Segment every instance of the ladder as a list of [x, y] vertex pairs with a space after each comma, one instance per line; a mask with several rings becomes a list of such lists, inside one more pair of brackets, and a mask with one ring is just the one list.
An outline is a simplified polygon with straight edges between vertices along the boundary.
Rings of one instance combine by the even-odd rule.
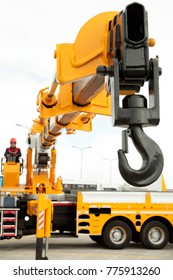
[[0, 214], [1, 212], [0, 218], [0, 237], [15, 237], [17, 236], [18, 218], [18, 211], [21, 209], [17, 208], [0, 208]]

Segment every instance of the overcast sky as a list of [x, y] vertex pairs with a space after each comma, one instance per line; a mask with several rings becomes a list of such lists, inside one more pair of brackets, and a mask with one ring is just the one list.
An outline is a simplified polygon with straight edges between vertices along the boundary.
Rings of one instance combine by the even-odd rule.
[[[39, 90], [50, 85], [55, 69], [55, 62], [53, 55], [57, 43], [73, 43], [79, 30], [86, 21], [97, 14], [106, 11], [121, 11], [128, 4], [133, 1], [97, 0], [67, 0], [59, 1], [51, 0], [47, 1], [41, 0], [0, 0], [0, 101], [0, 129], [1, 133], [0, 138], [1, 143], [0, 150], [0, 154], [3, 155], [5, 149], [9, 144], [10, 137], [16, 137], [22, 150], [23, 156], [25, 159], [26, 147], [27, 129], [21, 128], [14, 125], [17, 123], [30, 127], [33, 119], [37, 117], [36, 106], [36, 98]], [[143, 4], [148, 12], [149, 26], [149, 37], [154, 37], [156, 40], [156, 46], [150, 49], [150, 57], [159, 56], [163, 73], [160, 79], [161, 121], [159, 127], [148, 128], [144, 131], [153, 138], [160, 146], [163, 151], [165, 160], [164, 171], [165, 180], [168, 188], [173, 188], [172, 155], [173, 157], [172, 144], [173, 97], [172, 82], [172, 68], [173, 62], [172, 51], [173, 47], [172, 32], [172, 5], [170, 0], [161, 1], [149, 0], [139, 1]], [[64, 131], [62, 136], [58, 138], [57, 147], [57, 175], [61, 175], [65, 179], [77, 179], [80, 175], [80, 150], [72, 148], [73, 145], [81, 147], [93, 146], [85, 150], [83, 156], [84, 160], [83, 173], [83, 178], [85, 179], [102, 181], [108, 183], [110, 179], [109, 167], [110, 161], [102, 159], [105, 158], [112, 159], [117, 157], [116, 151], [121, 147], [121, 128], [112, 128], [110, 117], [105, 117], [97, 116], [93, 122], [93, 133], [79, 132], [71, 136], [66, 135]], [[112, 183], [118, 182], [123, 182], [117, 167], [117, 159], [112, 162]], [[132, 159], [131, 165], [135, 166], [141, 162], [137, 154], [134, 158], [133, 153], [130, 155]]]

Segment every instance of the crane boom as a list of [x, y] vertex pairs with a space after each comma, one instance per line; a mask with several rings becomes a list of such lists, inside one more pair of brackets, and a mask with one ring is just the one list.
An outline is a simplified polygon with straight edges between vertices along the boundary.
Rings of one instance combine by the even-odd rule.
[[[77, 130], [92, 131], [92, 119], [98, 114], [112, 116], [112, 122], [113, 126], [122, 126], [128, 129], [127, 133], [123, 133], [123, 147], [119, 154], [119, 168], [122, 176], [128, 182], [138, 186], [143, 186], [153, 183], [160, 175], [163, 168], [163, 156], [161, 151], [157, 144], [147, 136], [146, 138], [142, 127], [157, 125], [160, 119], [159, 112], [159, 91], [158, 82], [161, 69], [158, 65], [158, 59], [149, 59], [149, 46], [154, 46], [154, 40], [148, 38], [147, 13], [143, 5], [136, 3], [132, 3], [126, 7], [124, 11], [118, 12], [112, 11], [99, 14], [89, 20], [80, 30], [73, 44], [57, 44], [54, 54], [56, 61], [56, 72], [51, 86], [43, 89], [39, 93], [37, 102], [39, 114], [31, 129], [31, 134], [39, 134], [39, 144], [37, 143], [37, 152], [41, 157], [43, 152], [46, 163], [49, 157], [44, 155], [50, 148], [54, 147], [56, 139], [61, 133], [64, 128], [70, 134]], [[138, 150], [142, 157], [144, 163], [140, 169], [136, 171], [129, 166], [125, 154], [127, 151], [127, 136], [131, 137]], [[145, 82], [149, 82], [149, 95], [148, 99], [144, 96], [138, 94]], [[152, 155], [147, 150], [148, 143], [152, 148]], [[145, 142], [141, 145], [140, 135], [144, 136]], [[123, 95], [123, 102], [120, 106], [119, 95]], [[132, 131], [134, 127], [139, 127], [137, 134]]]
[[[2, 162], [3, 185], [0, 191], [4, 196], [0, 200], [0, 239], [12, 237], [21, 238], [23, 234], [29, 234], [36, 233], [36, 259], [47, 259], [47, 255], [42, 256], [43, 246], [43, 238], [45, 238], [45, 252], [48, 247], [48, 239], [52, 233], [76, 235], [81, 234], [87, 234], [94, 240], [105, 245], [109, 248], [118, 249], [126, 247], [131, 240], [139, 240], [148, 248], [162, 249], [168, 241], [172, 242], [172, 222], [173, 198], [170, 193], [130, 192], [114, 192], [110, 191], [94, 192], [77, 191], [77, 195], [68, 194], [63, 190], [62, 177], [56, 178], [56, 156], [55, 141], [65, 128], [69, 135], [77, 130], [92, 131], [92, 119], [98, 114], [112, 117], [112, 125], [126, 128], [122, 132], [122, 149], [118, 149], [119, 169], [121, 174], [125, 181], [134, 186], [142, 187], [147, 186], [156, 181], [160, 177], [163, 167], [163, 156], [159, 146], [145, 134], [143, 127], [158, 125], [160, 120], [159, 109], [159, 77], [161, 73], [157, 57], [149, 59], [149, 46], [154, 46], [154, 40], [148, 38], [148, 26], [147, 13], [143, 5], [136, 3], [131, 3], [121, 12], [110, 11], [99, 14], [89, 20], [80, 30], [73, 44], [57, 44], [54, 56], [56, 60], [56, 72], [51, 86], [41, 89], [37, 97], [37, 107], [39, 114], [28, 135], [28, 144], [26, 170], [26, 183], [22, 188], [18, 181], [23, 170], [23, 159], [20, 163], [15, 161]], [[135, 170], [129, 164], [126, 157], [128, 151], [128, 140], [129, 136], [143, 159], [141, 169]], [[153, 229], [160, 236], [159, 240], [148, 237]], [[147, 81], [148, 89], [145, 95], [139, 94], [140, 90]], [[115, 232], [115, 227], [119, 232], [119, 238], [112, 238]], [[162, 179], [162, 190], [166, 190]]]

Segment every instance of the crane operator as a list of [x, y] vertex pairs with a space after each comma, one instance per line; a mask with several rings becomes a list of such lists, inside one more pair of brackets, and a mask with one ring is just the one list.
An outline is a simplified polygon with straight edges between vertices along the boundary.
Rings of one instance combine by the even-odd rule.
[[16, 162], [16, 163], [19, 162], [19, 158], [21, 157], [21, 154], [22, 156], [20, 148], [17, 148], [16, 145], [16, 140], [15, 138], [11, 138], [10, 141], [10, 147], [6, 149], [5, 153], [4, 154], [5, 158], [6, 156], [6, 161], [9, 162], [9, 161]]

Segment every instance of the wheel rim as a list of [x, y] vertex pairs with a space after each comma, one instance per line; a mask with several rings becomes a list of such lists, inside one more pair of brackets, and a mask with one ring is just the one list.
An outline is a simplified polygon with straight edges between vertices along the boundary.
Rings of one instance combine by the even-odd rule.
[[115, 244], [120, 244], [124, 242], [126, 238], [126, 231], [121, 227], [115, 227], [111, 229], [110, 234], [110, 240]]
[[165, 237], [164, 231], [159, 227], [154, 227], [150, 229], [148, 233], [148, 237], [150, 242], [154, 244], [160, 244], [164, 241]]

